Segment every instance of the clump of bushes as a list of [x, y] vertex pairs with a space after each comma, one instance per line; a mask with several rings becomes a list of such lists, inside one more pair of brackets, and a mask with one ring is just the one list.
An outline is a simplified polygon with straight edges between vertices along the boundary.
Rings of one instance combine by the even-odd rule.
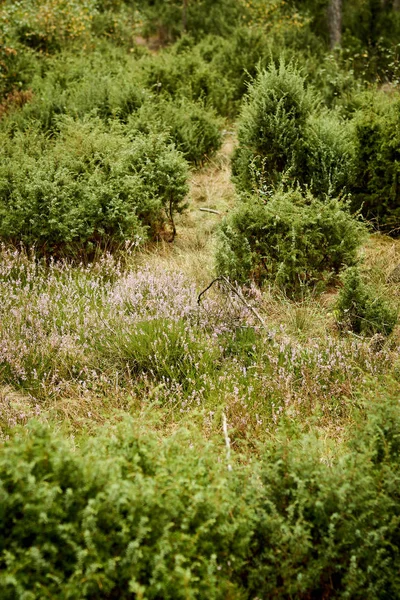
[[132, 598], [249, 598], [262, 597], [397, 598], [400, 592], [398, 509], [399, 450], [400, 413], [397, 398], [383, 397], [371, 404], [367, 421], [356, 427], [338, 457], [337, 447], [330, 448], [315, 436], [301, 433], [291, 424], [290, 434], [284, 425], [265, 446], [260, 459], [253, 459], [249, 467], [240, 466], [233, 452], [229, 471], [224, 450], [200, 442], [192, 432], [180, 431], [160, 441], [148, 428], [139, 429], [130, 419], [77, 446], [41, 426], [30, 427], [29, 434], [18, 429], [4, 445], [0, 458], [1, 503], [0, 524], [0, 591], [2, 597]]
[[0, 239], [6, 242], [35, 245], [38, 251], [61, 255], [90, 250], [95, 245], [112, 246], [135, 237], [144, 238], [158, 234], [169, 221], [174, 233], [174, 215], [184, 209], [188, 175], [187, 164], [181, 153], [160, 135], [138, 135], [129, 140], [117, 126], [108, 131], [99, 119], [80, 122], [66, 119], [62, 123], [60, 136], [51, 144], [41, 133], [18, 136], [3, 147], [0, 171]]
[[129, 119], [128, 130], [144, 132], [157, 131], [166, 131], [176, 147], [188, 161], [197, 166], [201, 165], [205, 159], [212, 156], [219, 148], [222, 142], [221, 129], [221, 121], [212, 110], [206, 108], [199, 103], [183, 99], [179, 101], [154, 101], [146, 103]]
[[267, 71], [261, 71], [251, 88], [240, 117], [238, 135], [239, 145], [234, 155], [232, 168], [235, 181], [241, 190], [254, 190], [275, 188], [284, 181], [287, 185], [308, 187], [317, 197], [326, 194], [337, 197], [352, 180], [354, 145], [350, 128], [346, 127], [337, 115], [325, 113], [318, 109], [318, 97], [306, 84], [305, 77], [291, 64], [285, 64], [282, 60], [278, 66], [272, 64]]
[[345, 205], [337, 200], [320, 201], [310, 194], [304, 195], [298, 190], [288, 192], [278, 191], [265, 202], [254, 198], [242, 203], [233, 215], [222, 224], [216, 257], [217, 271], [241, 283], [252, 279], [259, 283], [267, 280], [275, 283], [290, 295], [297, 295], [306, 287], [313, 286], [319, 282], [328, 281], [332, 274], [338, 274], [343, 267], [354, 264], [357, 259], [357, 252], [363, 236], [363, 226], [349, 215]]
[[372, 100], [367, 97], [365, 102], [354, 116], [357, 145], [356, 177], [352, 192], [354, 209], [358, 210], [378, 228], [396, 235], [400, 235], [400, 98], [391, 99], [375, 94]]
[[76, 452], [67, 442], [53, 437], [50, 431], [39, 427], [33, 430], [29, 439], [17, 439], [1, 454], [0, 469], [2, 509], [0, 517], [0, 592], [3, 598], [26, 594], [32, 599], [49, 595], [76, 598], [126, 598], [139, 597], [175, 599], [198, 598], [224, 598], [238, 589], [239, 585], [234, 573], [240, 566], [250, 531], [245, 520], [246, 509], [240, 494], [227, 481], [229, 474], [212, 450], [200, 452], [190, 448], [190, 436], [182, 434], [174, 440], [160, 442], [149, 431], [142, 435], [128, 420], [123, 426], [95, 439]]
[[340, 291], [336, 306], [337, 319], [341, 327], [362, 335], [371, 336], [378, 333], [387, 336], [393, 331], [397, 321], [397, 312], [384, 301], [377, 291], [363, 282], [359, 271], [357, 267], [353, 267], [346, 270], [342, 276], [342, 280], [343, 286]]

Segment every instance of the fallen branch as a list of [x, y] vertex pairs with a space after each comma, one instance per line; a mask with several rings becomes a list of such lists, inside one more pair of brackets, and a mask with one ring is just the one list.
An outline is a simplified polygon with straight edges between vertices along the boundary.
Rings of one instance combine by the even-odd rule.
[[212, 209], [203, 207], [198, 209], [201, 210], [199, 211], [206, 212], [219, 215], [221, 214], [220, 211], [219, 211]]
[[265, 330], [267, 330], [267, 327], [264, 321], [257, 311], [248, 303], [239, 290], [235, 288], [228, 278], [224, 276], [219, 276], [212, 281], [198, 296], [198, 304], [200, 306], [201, 298], [215, 283], [219, 281], [224, 283], [240, 300], [246, 307], [250, 312], [252, 312], [259, 321]]

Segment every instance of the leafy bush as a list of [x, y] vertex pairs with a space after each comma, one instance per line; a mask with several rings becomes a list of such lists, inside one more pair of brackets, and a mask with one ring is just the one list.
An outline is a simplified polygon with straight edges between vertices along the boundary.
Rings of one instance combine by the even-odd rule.
[[232, 84], [223, 72], [218, 71], [213, 64], [205, 60], [198, 49], [192, 46], [190, 39], [157, 56], [144, 57], [141, 63], [144, 84], [149, 90], [167, 98], [196, 100], [201, 100], [221, 114], [227, 114], [231, 106]]
[[99, 120], [79, 122], [67, 119], [61, 126], [61, 135], [52, 145], [41, 135], [20, 136], [9, 142], [3, 152], [0, 170], [0, 238], [4, 241], [36, 246], [38, 250], [60, 255], [92, 248], [93, 244], [112, 245], [134, 237], [145, 238], [148, 234], [155, 235], [168, 220], [174, 229], [173, 215], [183, 210], [187, 186], [187, 165], [181, 154], [160, 135], [141, 135], [130, 140], [116, 128], [108, 132]]
[[397, 598], [400, 592], [400, 543], [398, 513], [400, 413], [397, 399], [379, 395], [368, 407], [368, 418], [352, 431], [349, 442], [338, 455], [337, 446], [326, 444], [316, 434], [303, 434], [293, 425], [280, 427], [263, 449], [261, 460], [253, 459], [249, 467], [240, 467], [232, 455], [232, 471], [228, 471], [224, 452], [200, 443], [193, 432], [180, 431], [161, 441], [147, 429], [140, 430], [130, 418], [77, 446], [41, 426], [30, 427], [29, 432], [13, 433], [5, 444], [0, 457], [0, 493], [2, 510], [0, 514], [0, 593], [6, 599], [21, 596], [34, 599], [48, 596], [76, 598], [214, 598], [347, 598]]
[[218, 464], [215, 453], [190, 449], [191, 438], [182, 434], [174, 440], [161, 443], [149, 432], [142, 436], [130, 420], [115, 431], [98, 437], [79, 451], [42, 428], [35, 428], [29, 438], [15, 440], [2, 454], [0, 461], [0, 493], [2, 504], [0, 519], [0, 591], [3, 598], [22, 596], [39, 599], [45, 595], [74, 598], [183, 598], [222, 598], [235, 593], [240, 584], [234, 574], [241, 563], [249, 532], [246, 522], [246, 508], [240, 494], [227, 481], [228, 473], [225, 465]]
[[282, 60], [278, 67], [271, 65], [267, 71], [261, 72], [251, 88], [239, 121], [239, 145], [233, 157], [233, 174], [238, 187], [243, 190], [271, 189], [284, 181], [309, 187], [315, 195], [328, 194], [332, 196], [339, 195], [344, 186], [352, 181], [352, 168], [354, 144], [351, 132], [341, 121], [337, 115], [317, 112], [317, 97], [305, 85], [305, 79], [291, 64], [286, 65]]
[[77, 40], [88, 40], [92, 19], [96, 9], [96, 0], [86, 0], [82, 2], [77, 1], [55, 0], [45, 3], [38, 0], [25, 0], [21, 2], [11, 2], [7, 0], [2, 4], [0, 15], [4, 24], [3, 29], [8, 38], [15, 39], [22, 44], [35, 50], [47, 52], [53, 52], [59, 50], [65, 43]]
[[197, 103], [184, 99], [180, 101], [173, 101], [149, 102], [142, 105], [140, 109], [129, 119], [129, 131], [152, 132], [163, 131], [169, 134], [176, 147], [185, 157], [188, 161], [196, 165], [201, 165], [207, 157], [211, 157], [221, 145], [222, 139], [220, 131], [221, 123], [214, 112]]
[[310, 112], [315, 102], [313, 96], [305, 87], [305, 80], [292, 65], [285, 65], [282, 60], [278, 67], [271, 65], [268, 70], [261, 72], [251, 88], [240, 117], [238, 135], [239, 145], [233, 160], [233, 172], [240, 187], [246, 190], [258, 187], [275, 185], [280, 179], [283, 172], [291, 169], [291, 176], [296, 179], [301, 178], [305, 153], [302, 135]]
[[250, 571], [248, 588], [250, 597], [305, 598], [376, 598], [397, 597], [400, 591], [400, 580], [398, 573], [400, 536], [397, 519], [393, 519], [398, 501], [397, 487], [399, 480], [398, 438], [399, 410], [395, 400], [385, 397], [380, 399], [378, 408], [374, 407], [366, 425], [354, 435], [351, 450], [335, 460], [323, 454], [321, 444], [313, 437], [270, 444], [263, 463], [262, 477], [263, 493], [259, 506], [259, 518], [252, 547], [253, 567]]
[[238, 23], [240, 18], [244, 12], [244, 4], [239, 0], [196, 0], [185, 3], [178, 0], [138, 0], [138, 7], [145, 20], [145, 30], [147, 34], [157, 33], [163, 41], [170, 41], [175, 39], [185, 32], [189, 33], [197, 39], [201, 39], [205, 35], [209, 33], [224, 36], [229, 35]]
[[[58, 134], [58, 122], [61, 115], [68, 115], [76, 119], [95, 114], [107, 122], [115, 118], [123, 122], [147, 100], [152, 94], [141, 86], [137, 61], [131, 56], [127, 56], [121, 51], [105, 45], [101, 51], [94, 51], [89, 55], [64, 51], [62, 55], [47, 59], [43, 72], [36, 75], [31, 83], [33, 99], [20, 110], [9, 115], [2, 125], [3, 130], [28, 129], [35, 123], [44, 131]], [[104, 62], [107, 62], [107, 72], [104, 71]]]
[[394, 101], [383, 97], [374, 97], [371, 105], [368, 96], [366, 104], [355, 114], [355, 121], [357, 144], [356, 176], [353, 191], [353, 203], [354, 209], [360, 209], [363, 215], [370, 220], [379, 228], [399, 236], [400, 230], [400, 100], [396, 97]]
[[224, 222], [221, 228], [216, 259], [218, 271], [240, 282], [253, 279], [260, 283], [265, 279], [275, 282], [289, 294], [296, 295], [306, 286], [313, 285], [340, 271], [344, 266], [354, 264], [362, 237], [362, 226], [349, 215], [344, 205], [336, 200], [322, 202], [309, 195], [304, 197], [299, 190], [285, 193], [276, 192], [264, 205], [259, 199], [243, 202], [236, 212]]
[[310, 116], [307, 129], [305, 142], [306, 150], [305, 173], [303, 177], [303, 183], [309, 186], [316, 195], [326, 194], [332, 197], [342, 195], [350, 190], [355, 178], [355, 151], [354, 134], [352, 125], [342, 120], [333, 112], [326, 111], [320, 114]]
[[397, 320], [397, 312], [392, 308], [378, 295], [377, 291], [366, 285], [362, 280], [357, 267], [346, 269], [342, 277], [343, 286], [341, 290], [336, 304], [337, 318], [341, 326], [351, 330], [358, 334], [371, 335], [378, 333], [385, 335], [389, 335], [395, 327]]

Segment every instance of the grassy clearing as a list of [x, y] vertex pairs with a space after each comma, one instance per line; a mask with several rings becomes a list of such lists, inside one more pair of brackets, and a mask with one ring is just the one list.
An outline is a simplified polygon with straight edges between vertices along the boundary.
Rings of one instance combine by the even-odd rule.
[[[1, 374], [3, 385], [1, 425], [3, 438], [16, 422], [24, 423], [33, 415], [63, 423], [74, 431], [89, 430], [111, 418], [115, 410], [127, 412], [139, 419], [147, 419], [149, 412], [159, 415], [159, 427], [173, 428], [193, 420], [207, 436], [221, 436], [222, 412], [226, 415], [234, 448], [268, 439], [282, 418], [327, 432], [323, 435], [341, 438], [358, 409], [360, 399], [373, 382], [398, 377], [399, 326], [382, 345], [338, 330], [334, 309], [336, 290], [294, 302], [267, 286], [261, 291], [253, 287], [244, 290], [247, 298], [268, 325], [266, 331], [236, 296], [214, 285], [198, 306], [197, 297], [213, 277], [214, 234], [216, 227], [233, 202], [233, 192], [229, 177], [228, 161], [233, 139], [229, 136], [216, 160], [192, 174], [189, 211], [179, 219], [176, 243], [161, 242], [143, 252], [126, 251], [118, 258], [103, 253], [92, 264], [75, 266], [65, 262], [45, 264], [19, 250], [1, 250]], [[398, 283], [387, 282], [400, 254], [400, 242], [377, 234], [369, 239], [364, 250], [363, 269], [378, 293], [398, 303]], [[221, 214], [201, 212], [200, 207], [212, 208]]]

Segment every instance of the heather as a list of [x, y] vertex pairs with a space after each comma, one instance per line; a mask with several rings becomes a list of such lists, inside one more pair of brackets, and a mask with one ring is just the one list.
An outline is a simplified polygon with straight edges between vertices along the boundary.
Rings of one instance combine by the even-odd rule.
[[281, 2], [273, 0], [91, 0], [67, 2], [63, 0], [3, 0], [0, 9], [0, 598], [98, 598], [255, 600], [263, 598], [395, 598], [399, 596], [398, 451], [400, 372], [400, 250], [398, 208], [399, 2], [316, 0]]

